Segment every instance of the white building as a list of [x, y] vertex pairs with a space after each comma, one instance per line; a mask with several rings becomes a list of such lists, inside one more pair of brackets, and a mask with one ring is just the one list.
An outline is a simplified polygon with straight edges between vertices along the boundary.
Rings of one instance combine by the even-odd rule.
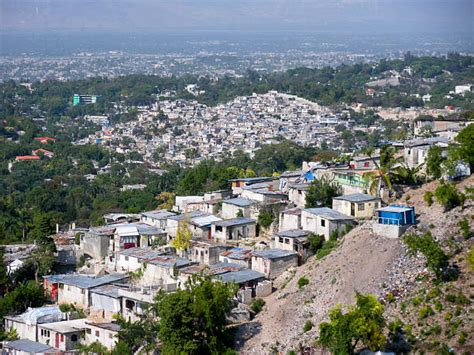
[[324, 236], [325, 240], [329, 239], [332, 233], [336, 230], [340, 233], [345, 231], [346, 225], [353, 225], [353, 218], [329, 208], [325, 207], [320, 208], [308, 208], [303, 210], [301, 218], [302, 225], [302, 229], [318, 235]]

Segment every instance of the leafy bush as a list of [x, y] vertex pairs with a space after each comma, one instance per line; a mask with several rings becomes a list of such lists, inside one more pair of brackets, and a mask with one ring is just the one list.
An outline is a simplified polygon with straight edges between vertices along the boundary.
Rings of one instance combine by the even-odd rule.
[[320, 259], [330, 254], [333, 249], [337, 247], [338, 244], [337, 241], [333, 240], [329, 240], [324, 242], [322, 248], [317, 252], [316, 257], [318, 259]]
[[298, 288], [302, 289], [301, 288], [309, 284], [309, 280], [304, 276], [300, 278], [297, 283], [298, 287]]
[[306, 332], [310, 331], [313, 327], [314, 325], [312, 321], [309, 320], [305, 322], [303, 329], [304, 332]]
[[419, 317], [422, 318], [426, 318], [434, 314], [434, 313], [433, 309], [429, 306], [424, 306], [419, 312]]
[[272, 211], [265, 210], [260, 213], [258, 217], [258, 221], [257, 221], [259, 225], [265, 228], [268, 228], [272, 223], [274, 218], [272, 213], [270, 212]]
[[263, 299], [259, 298], [256, 298], [252, 300], [250, 307], [255, 314], [258, 314], [263, 308], [265, 304], [265, 302]]
[[431, 207], [433, 203], [433, 193], [431, 191], [427, 191], [424, 195], [423, 197], [428, 207]]
[[438, 203], [443, 206], [445, 211], [450, 210], [458, 206], [463, 206], [465, 199], [465, 195], [459, 192], [456, 188], [454, 184], [450, 183], [443, 182], [435, 189], [435, 197]]
[[324, 237], [320, 235], [310, 234], [307, 239], [308, 239], [309, 243], [309, 249], [312, 253], [316, 254], [322, 247], [324, 243]]
[[428, 232], [421, 236], [418, 236], [414, 234], [406, 236], [404, 239], [404, 241], [412, 253], [421, 252], [425, 256], [427, 265], [435, 274], [438, 279], [443, 277], [443, 272], [448, 266], [448, 258], [442, 249], [437, 241], [432, 236], [431, 232]]
[[470, 230], [469, 223], [467, 219], [465, 217], [463, 220], [459, 221], [458, 226], [460, 227], [461, 233], [461, 234], [465, 240], [466, 238], [466, 240], [472, 237], [474, 233]]

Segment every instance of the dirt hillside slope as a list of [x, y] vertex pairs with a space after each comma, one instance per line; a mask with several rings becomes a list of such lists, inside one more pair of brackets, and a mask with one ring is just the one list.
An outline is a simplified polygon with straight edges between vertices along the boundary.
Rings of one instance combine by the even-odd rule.
[[[265, 299], [266, 303], [265, 309], [250, 323], [240, 329], [239, 336], [240, 352], [244, 354], [264, 354], [274, 351], [279, 351], [284, 354], [291, 350], [298, 350], [302, 346], [311, 345], [317, 335], [318, 324], [326, 319], [329, 310], [335, 305], [341, 303], [353, 303], [355, 292], [370, 293], [381, 297], [389, 293], [400, 295], [410, 292], [417, 284], [417, 276], [427, 272], [422, 259], [408, 256], [401, 240], [382, 237], [372, 234], [371, 220], [353, 230], [343, 238], [342, 244], [329, 255], [320, 260], [312, 258], [305, 264], [295, 270], [288, 271], [274, 282], [277, 291]], [[435, 236], [446, 235], [454, 230], [460, 217], [472, 215], [473, 207], [468, 205], [464, 210], [456, 209], [446, 214], [439, 205], [427, 208], [422, 195], [428, 190], [434, 191], [437, 183], [432, 183], [415, 190], [409, 191], [397, 202], [414, 205], [420, 222], [417, 228], [430, 226]], [[300, 290], [297, 285], [297, 280], [304, 276], [309, 279], [309, 284]], [[474, 185], [473, 176], [459, 184], [461, 188]], [[303, 332], [304, 325], [309, 319], [315, 326], [309, 332]]]

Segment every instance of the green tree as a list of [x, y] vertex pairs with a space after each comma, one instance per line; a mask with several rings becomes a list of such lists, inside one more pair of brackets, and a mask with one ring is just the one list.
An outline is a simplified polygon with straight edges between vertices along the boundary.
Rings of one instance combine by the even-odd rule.
[[324, 322], [319, 325], [320, 331], [319, 344], [324, 347], [330, 349], [333, 354], [354, 354], [357, 348], [362, 346], [367, 347], [373, 351], [380, 350], [384, 345], [386, 340], [384, 334], [385, 321], [384, 316], [384, 308], [377, 300], [375, 296], [356, 293], [356, 304], [351, 306], [347, 306], [347, 312], [343, 314], [343, 308], [339, 305], [329, 311], [329, 322]]
[[342, 190], [340, 185], [336, 182], [334, 182], [323, 176], [320, 180], [313, 180], [307, 192], [306, 197], [305, 206], [306, 208], [321, 207], [332, 207], [332, 198], [338, 196], [342, 195]]
[[442, 171], [441, 166], [444, 160], [442, 153], [443, 149], [441, 147], [435, 146], [431, 146], [428, 152], [426, 163], [426, 169], [427, 173], [435, 179], [439, 179], [442, 175]]
[[387, 145], [381, 148], [380, 153], [380, 163], [375, 159], [373, 150], [371, 149], [366, 150], [366, 154], [371, 158], [376, 168], [375, 172], [369, 172], [363, 175], [369, 180], [369, 192], [377, 194], [375, 195], [380, 196], [382, 187], [386, 188], [389, 191], [393, 191], [393, 187], [392, 183], [393, 177], [395, 173], [397, 164], [401, 162], [402, 158], [400, 157], [395, 157], [395, 148]]
[[469, 124], [468, 126], [459, 132], [455, 139], [459, 144], [458, 150], [460, 158], [470, 164], [471, 170], [474, 168], [474, 124]]
[[158, 336], [162, 344], [161, 350], [163, 354], [176, 354], [181, 353], [196, 354], [223, 353], [232, 345], [233, 336], [227, 325], [226, 315], [228, 315], [232, 307], [231, 299], [235, 296], [236, 287], [219, 282], [214, 282], [208, 277], [195, 276], [188, 281], [184, 290], [179, 290], [173, 293], [161, 293], [157, 295], [155, 307], [160, 320]]
[[186, 221], [182, 220], [183, 221], [179, 221], [178, 226], [177, 233], [175, 238], [171, 240], [171, 246], [182, 252], [188, 250], [190, 246], [190, 242], [192, 238], [192, 235], [190, 230], [189, 229]]
[[452, 209], [458, 206], [463, 206], [466, 198], [464, 194], [458, 191], [453, 183], [443, 181], [435, 190], [435, 197], [437, 202], [444, 207], [444, 210], [447, 211]]
[[4, 259], [4, 249], [0, 247], [0, 295], [3, 296], [8, 289], [9, 285], [9, 280], [7, 272], [7, 270]]
[[418, 252], [422, 253], [425, 257], [427, 266], [433, 271], [438, 279], [444, 277], [444, 270], [448, 267], [449, 263], [449, 259], [437, 241], [435, 240], [430, 232], [420, 236], [413, 234], [404, 237], [404, 242], [408, 247], [411, 253], [415, 254]]

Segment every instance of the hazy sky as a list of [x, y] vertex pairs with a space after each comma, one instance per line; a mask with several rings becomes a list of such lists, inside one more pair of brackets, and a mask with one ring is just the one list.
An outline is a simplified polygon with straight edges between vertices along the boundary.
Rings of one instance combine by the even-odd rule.
[[405, 32], [461, 32], [468, 33], [473, 31], [473, 0], [0, 0], [0, 29], [5, 30], [63, 30], [144, 31], [228, 31], [298, 31]]

